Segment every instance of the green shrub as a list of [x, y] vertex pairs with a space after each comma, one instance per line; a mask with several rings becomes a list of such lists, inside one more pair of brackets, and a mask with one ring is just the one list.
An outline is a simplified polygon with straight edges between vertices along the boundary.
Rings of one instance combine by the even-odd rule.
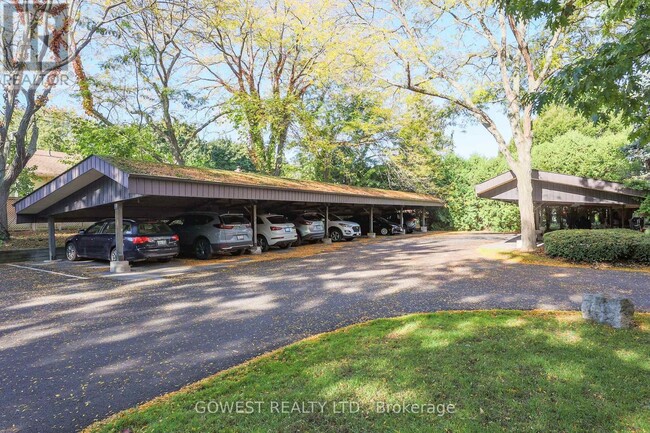
[[650, 262], [650, 236], [644, 235], [646, 236], [640, 236], [635, 246], [634, 253], [631, 260], [642, 262]]
[[611, 262], [631, 260], [641, 262], [650, 262], [650, 239], [639, 232], [625, 229], [609, 229], [605, 230], [561, 230], [544, 234], [544, 244], [546, 253], [550, 256], [564, 258], [572, 261], [593, 262]]

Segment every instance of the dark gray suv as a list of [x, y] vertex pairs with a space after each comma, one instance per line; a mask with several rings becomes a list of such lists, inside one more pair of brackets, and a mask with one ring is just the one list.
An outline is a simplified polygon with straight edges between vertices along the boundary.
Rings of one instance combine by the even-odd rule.
[[177, 216], [169, 220], [168, 224], [180, 238], [181, 251], [193, 253], [199, 259], [205, 260], [209, 258], [216, 252], [229, 252], [235, 255], [241, 255], [244, 251], [253, 247], [253, 234], [250, 221], [241, 214], [223, 214], [211, 212], [192, 212]]

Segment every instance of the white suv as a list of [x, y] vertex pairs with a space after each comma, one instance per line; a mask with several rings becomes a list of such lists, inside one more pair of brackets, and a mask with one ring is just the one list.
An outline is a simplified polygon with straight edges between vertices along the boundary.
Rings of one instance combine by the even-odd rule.
[[[351, 221], [347, 221], [336, 215], [329, 213], [328, 231], [329, 235], [333, 242], [337, 242], [343, 240], [350, 241], [357, 237], [361, 237], [361, 229], [358, 223]], [[324, 222], [326, 216], [321, 215]]]
[[271, 246], [277, 246], [284, 249], [289, 248], [297, 239], [297, 232], [294, 224], [288, 221], [286, 217], [282, 215], [272, 214], [265, 214], [257, 216], [257, 236], [258, 244], [263, 251], [268, 251]]

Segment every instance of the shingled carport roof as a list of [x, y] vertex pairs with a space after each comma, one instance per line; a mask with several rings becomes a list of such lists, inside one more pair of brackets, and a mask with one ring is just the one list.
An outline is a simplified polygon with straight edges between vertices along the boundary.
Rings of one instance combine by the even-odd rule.
[[[571, 205], [638, 208], [641, 202], [648, 192], [628, 188], [624, 184], [597, 179], [588, 178], [536, 170], [532, 170], [533, 188], [533, 199], [535, 203], [549, 205]], [[517, 180], [513, 172], [509, 171], [475, 186], [476, 193], [479, 197], [515, 203], [518, 201]]]
[[44, 221], [53, 216], [59, 221], [75, 221], [112, 216], [112, 203], [124, 202], [125, 214], [132, 217], [154, 216], [150, 213], [164, 211], [165, 216], [190, 209], [211, 200], [226, 201], [231, 204], [261, 202], [287, 202], [358, 205], [441, 207], [443, 201], [431, 195], [407, 192], [283, 178], [258, 174], [203, 168], [189, 167], [103, 156], [90, 156], [15, 204], [19, 222], [33, 222]]

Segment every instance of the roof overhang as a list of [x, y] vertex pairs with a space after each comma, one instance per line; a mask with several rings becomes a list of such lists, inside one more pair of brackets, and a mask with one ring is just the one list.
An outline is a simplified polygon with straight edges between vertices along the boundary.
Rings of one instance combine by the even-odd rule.
[[[638, 208], [640, 202], [649, 192], [631, 189], [620, 183], [555, 173], [533, 170], [532, 174], [533, 186], [533, 201], [538, 204], [601, 206], [617, 206], [631, 208]], [[513, 172], [509, 171], [479, 184], [474, 188], [479, 197], [514, 203], [518, 203], [517, 179]]]

